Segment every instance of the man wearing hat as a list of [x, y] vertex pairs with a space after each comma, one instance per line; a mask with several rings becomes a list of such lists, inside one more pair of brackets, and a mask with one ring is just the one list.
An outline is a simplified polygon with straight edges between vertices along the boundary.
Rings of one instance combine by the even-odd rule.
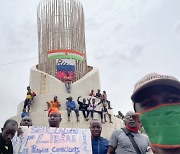
[[152, 149], [155, 154], [180, 154], [180, 83], [175, 77], [167, 75], [161, 75], [156, 73], [152, 73], [147, 75], [137, 82], [134, 88], [134, 91], [131, 97], [134, 104], [134, 108], [135, 112], [139, 115], [139, 118], [150, 140]]
[[75, 101], [73, 101], [71, 96], [67, 98], [66, 105], [68, 116], [68, 121], [70, 121], [70, 114], [72, 110], [76, 113], [77, 121], [78, 123], [79, 121], [79, 111], [80, 110], [76, 109], [76, 105]]

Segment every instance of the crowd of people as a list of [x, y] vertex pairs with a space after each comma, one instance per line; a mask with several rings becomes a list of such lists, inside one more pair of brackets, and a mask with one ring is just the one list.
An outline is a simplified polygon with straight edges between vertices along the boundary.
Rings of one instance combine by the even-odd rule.
[[[113, 131], [110, 140], [101, 137], [102, 125], [102, 121], [95, 119], [91, 120], [89, 128], [91, 132], [92, 152], [94, 154], [147, 154], [145, 153], [154, 154], [180, 154], [180, 124], [179, 120], [180, 112], [180, 81], [175, 78], [175, 77], [167, 75], [163, 75], [152, 73], [144, 77], [136, 83], [134, 87], [134, 91], [131, 97], [132, 103], [133, 101], [134, 111], [128, 111], [123, 117], [123, 114], [119, 112], [118, 115], [119, 118], [123, 118], [125, 126], [124, 128], [119, 128]], [[0, 153], [6, 154], [7, 153], [12, 153], [16, 143], [11, 141], [18, 131], [16, 141], [18, 141], [18, 137], [23, 133], [21, 129], [18, 129], [18, 123], [14, 120], [10, 119], [5, 122], [0, 135]], [[88, 111], [83, 113], [83, 117], [87, 120], [90, 110], [83, 110], [89, 107], [95, 107], [93, 106], [82, 105], [86, 103], [85, 99], [81, 102], [79, 96], [77, 99], [79, 106], [81, 103], [81, 107], [77, 112], [75, 103], [72, 99], [72, 97], [68, 97], [66, 104], [67, 108], [68, 115], [70, 116], [70, 112], [73, 110], [76, 114], [78, 122], [79, 111]], [[48, 120], [50, 127], [60, 127], [61, 118], [61, 114], [58, 109], [53, 109], [48, 115], [49, 119]], [[30, 126], [33, 124], [31, 118], [27, 116], [23, 117], [20, 125], [25, 126]], [[140, 133], [139, 130], [142, 125], [146, 133], [147, 134]], [[101, 98], [100, 94], [94, 95], [94, 91], [91, 91], [92, 96]], [[105, 108], [108, 103], [106, 99], [104, 101], [106, 105], [105, 105], [100, 101], [104, 106]], [[48, 105], [48, 111], [51, 107], [51, 105]], [[89, 98], [88, 102], [92, 100]], [[108, 108], [112, 108], [109, 105]]]
[[[79, 122], [79, 112], [81, 111], [86, 121], [90, 120], [89, 116], [90, 114], [91, 119], [94, 119], [94, 113], [96, 113], [100, 116], [101, 120], [101, 123], [103, 123], [107, 122], [106, 116], [108, 115], [110, 124], [111, 123], [113, 123], [111, 118], [111, 114], [109, 112], [112, 108], [108, 99], [107, 101], [107, 95], [105, 91], [101, 94], [100, 89], [98, 89], [97, 93], [94, 95], [93, 96], [94, 90], [91, 90], [90, 95], [89, 93], [89, 98], [84, 98], [81, 100], [80, 101], [81, 96], [80, 95], [77, 99], [77, 104], [70, 95], [67, 99], [66, 97], [66, 107], [68, 119], [69, 122], [70, 120], [71, 111], [74, 111], [76, 115], [77, 119], [77, 122]], [[52, 111], [56, 111], [60, 110], [60, 105], [61, 107], [60, 101], [59, 101], [57, 96], [54, 96], [54, 99], [49, 102], [47, 102], [47, 109], [43, 111], [48, 111], [48, 116]]]

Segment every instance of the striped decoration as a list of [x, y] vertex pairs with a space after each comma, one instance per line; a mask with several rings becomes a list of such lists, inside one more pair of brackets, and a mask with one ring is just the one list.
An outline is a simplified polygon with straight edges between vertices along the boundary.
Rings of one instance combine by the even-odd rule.
[[66, 59], [75, 59], [81, 61], [83, 61], [84, 55], [82, 52], [77, 51], [69, 49], [55, 49], [57, 50], [52, 50], [48, 51], [48, 59], [61, 59], [59, 58]]

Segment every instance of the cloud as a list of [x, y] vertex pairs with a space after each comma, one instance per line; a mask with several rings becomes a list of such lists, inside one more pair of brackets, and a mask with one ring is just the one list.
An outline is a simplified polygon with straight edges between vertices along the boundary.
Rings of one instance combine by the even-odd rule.
[[177, 33], [180, 33], [180, 20], [179, 20], [175, 22], [173, 26], [173, 31]]
[[129, 47], [125, 48], [121, 50], [119, 49], [115, 49], [114, 51], [103, 53], [103, 52], [100, 54], [96, 54], [98, 55], [94, 56], [95, 59], [102, 63], [110, 63], [114, 64], [118, 65], [116, 64], [122, 64], [120, 63], [125, 62], [133, 64], [134, 60], [139, 57], [143, 53], [145, 46], [143, 43], [137, 43]]

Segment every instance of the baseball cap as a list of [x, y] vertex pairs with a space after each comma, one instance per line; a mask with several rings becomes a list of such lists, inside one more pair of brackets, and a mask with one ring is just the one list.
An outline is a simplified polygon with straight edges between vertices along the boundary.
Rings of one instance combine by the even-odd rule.
[[180, 81], [174, 77], [172, 76], [167, 75], [163, 75], [156, 73], [152, 73], [150, 74], [149, 74], [144, 77], [135, 84], [133, 93], [131, 97], [131, 99], [134, 103], [136, 101], [138, 94], [144, 90], [146, 88], [152, 86], [161, 85], [165, 85], [173, 87], [180, 90]]
[[67, 99], [72, 99], [72, 97], [70, 96], [65, 99], [69, 100]]

